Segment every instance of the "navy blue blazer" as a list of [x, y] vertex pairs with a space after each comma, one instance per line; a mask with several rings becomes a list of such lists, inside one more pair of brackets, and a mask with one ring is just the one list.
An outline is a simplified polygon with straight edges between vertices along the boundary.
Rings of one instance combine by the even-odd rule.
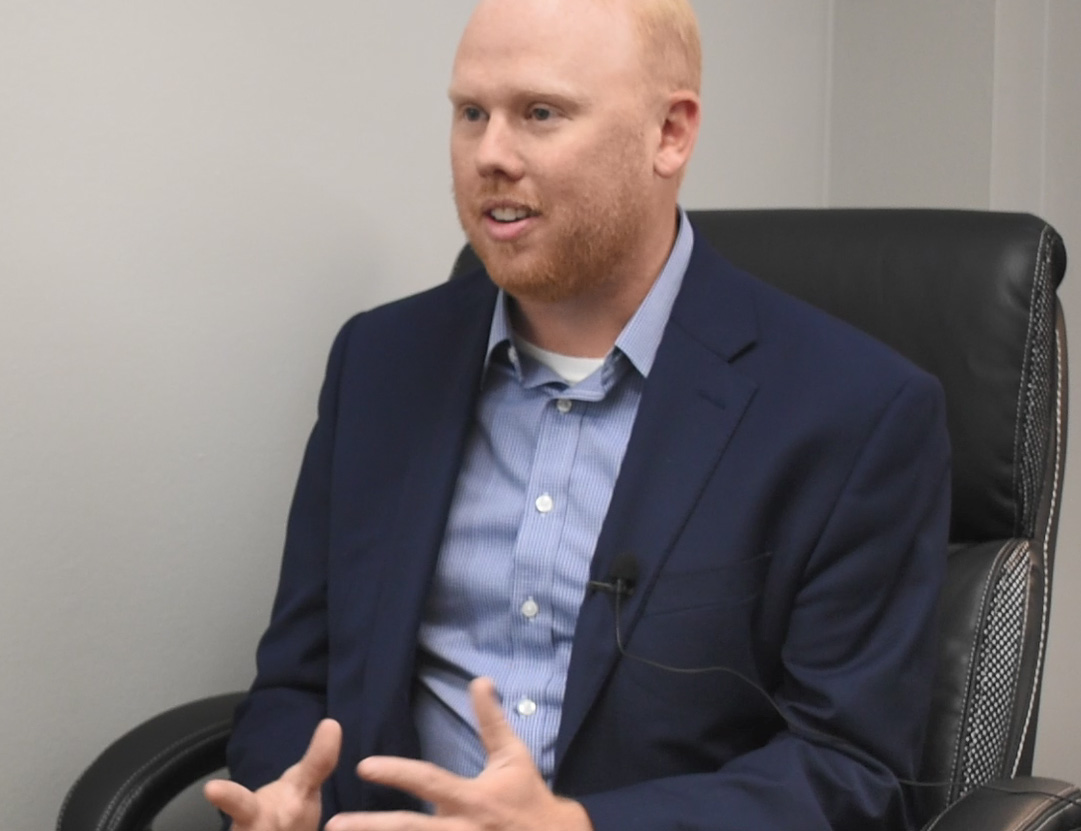
[[[613, 595], [583, 592], [558, 739], [554, 790], [582, 801], [598, 831], [729, 828], [771, 831], [908, 827], [900, 778], [915, 778], [930, 698], [935, 650], [935, 605], [945, 568], [949, 489], [949, 454], [942, 393], [936, 381], [872, 339], [736, 269], [699, 240], [656, 356], [593, 560], [591, 578], [604, 580], [618, 555], [631, 554], [640, 567], [635, 593], [621, 604], [621, 627], [627, 654], [683, 668], [724, 667], [734, 672], [675, 673], [618, 652]], [[239, 711], [228, 757], [233, 778], [253, 788], [273, 779], [301, 756], [316, 722], [329, 714], [344, 730], [342, 762], [325, 789], [325, 813], [409, 807], [408, 797], [358, 780], [354, 765], [370, 754], [418, 755], [410, 707], [417, 633], [477, 395], [496, 289], [479, 272], [354, 317], [336, 338], [293, 504], [273, 617], [258, 649], [258, 675]]]

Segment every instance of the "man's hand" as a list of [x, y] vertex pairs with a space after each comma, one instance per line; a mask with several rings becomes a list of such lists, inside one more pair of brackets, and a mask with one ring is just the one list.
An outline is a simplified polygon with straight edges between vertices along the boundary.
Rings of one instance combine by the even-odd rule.
[[584, 809], [579, 803], [556, 796], [549, 790], [533, 762], [528, 749], [517, 737], [504, 717], [491, 679], [476, 679], [469, 687], [488, 761], [484, 771], [475, 779], [462, 778], [427, 762], [391, 757], [369, 757], [358, 764], [358, 774], [367, 780], [409, 792], [434, 805], [436, 816], [407, 812], [341, 813], [327, 822], [326, 831], [521, 831], [592, 831], [592, 825]]
[[232, 818], [234, 831], [317, 831], [321, 815], [321, 786], [337, 765], [341, 744], [341, 727], [335, 720], [323, 719], [315, 730], [307, 750], [300, 761], [285, 771], [280, 778], [253, 792], [234, 782], [223, 780], [209, 781], [204, 788], [204, 794], [211, 803]]

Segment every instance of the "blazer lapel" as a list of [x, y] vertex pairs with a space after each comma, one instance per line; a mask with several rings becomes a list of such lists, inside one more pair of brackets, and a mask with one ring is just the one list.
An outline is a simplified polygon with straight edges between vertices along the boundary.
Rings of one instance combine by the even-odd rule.
[[412, 420], [415, 442], [403, 456], [404, 481], [396, 531], [399, 549], [404, 552], [419, 551], [429, 553], [432, 565], [439, 549], [465, 443], [477, 400], [495, 296], [494, 287], [486, 278], [455, 305], [448, 304], [437, 311], [440, 316], [424, 339], [430, 360], [410, 370], [411, 377], [400, 380], [411, 389], [411, 402], [397, 410], [396, 416]]
[[398, 435], [409, 435], [413, 443], [401, 449], [403, 470], [392, 536], [376, 609], [366, 620], [374, 630], [368, 641], [373, 646], [365, 671], [365, 711], [381, 715], [378, 730], [399, 721], [382, 717], [407, 706], [415, 659], [416, 640], [430, 580], [437, 558], [460, 464], [476, 403], [495, 296], [494, 286], [484, 277], [438, 306], [424, 331], [413, 333], [423, 357], [403, 360], [402, 365], [409, 368], [409, 377], [398, 382], [408, 389], [407, 400], [392, 408], [396, 418], [408, 420]]
[[[645, 597], [704, 485], [718, 463], [755, 391], [755, 384], [735, 371], [730, 362], [752, 345], [758, 333], [754, 305], [747, 286], [719, 256], [698, 242], [646, 384], [634, 427], [593, 559], [590, 579], [605, 580], [617, 555], [632, 555], [639, 569], [634, 594], [622, 603], [621, 628], [625, 640], [630, 635]], [[556, 752], [556, 771], [618, 656], [611, 597], [602, 593], [587, 594], [580, 611], [568, 675]]]

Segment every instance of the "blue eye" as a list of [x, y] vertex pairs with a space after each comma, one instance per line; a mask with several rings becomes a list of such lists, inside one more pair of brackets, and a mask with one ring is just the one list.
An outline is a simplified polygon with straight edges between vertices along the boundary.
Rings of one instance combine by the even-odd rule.
[[552, 110], [546, 107], [535, 107], [530, 110], [529, 117], [534, 120], [542, 122], [547, 121], [554, 117]]
[[462, 115], [465, 120], [471, 122], [480, 122], [483, 118], [483, 112], [480, 108], [473, 106], [468, 106], [462, 109]]

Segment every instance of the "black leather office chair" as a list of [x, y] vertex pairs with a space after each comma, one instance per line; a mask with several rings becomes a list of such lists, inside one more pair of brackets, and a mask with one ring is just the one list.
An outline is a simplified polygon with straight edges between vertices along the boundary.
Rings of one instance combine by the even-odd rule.
[[[921, 210], [764, 210], [691, 212], [696, 230], [729, 258], [764, 279], [864, 329], [937, 376], [945, 386], [954, 459], [951, 539], [934, 707], [920, 776], [935, 785], [912, 789], [929, 827], [938, 831], [1020, 829], [1063, 831], [1081, 826], [1081, 792], [1070, 783], [1031, 777], [1065, 447], [1066, 411], [1066, 350], [1064, 326], [1055, 291], [1065, 272], [1065, 248], [1055, 231], [1031, 215]], [[108, 748], [73, 786], [59, 816], [58, 831], [142, 831], [166, 801], [200, 777], [222, 766], [234, 706], [240, 692], [182, 706], [139, 726]], [[476, 262], [467, 248], [454, 266], [457, 272]]]

